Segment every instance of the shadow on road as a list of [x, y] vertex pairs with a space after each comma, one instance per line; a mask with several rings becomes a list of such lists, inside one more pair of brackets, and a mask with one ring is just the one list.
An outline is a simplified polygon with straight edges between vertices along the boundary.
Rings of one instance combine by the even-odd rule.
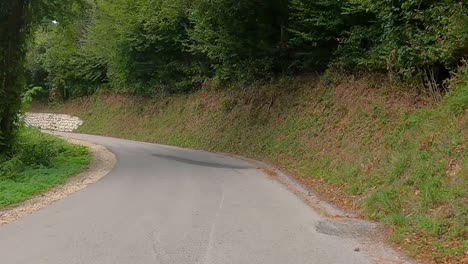
[[183, 158], [175, 156], [160, 154], [153, 153], [152, 156], [169, 160], [171, 160], [183, 163], [197, 166], [208, 167], [216, 168], [233, 169], [251, 169], [254, 167], [229, 164], [225, 164], [208, 162], [201, 161]]

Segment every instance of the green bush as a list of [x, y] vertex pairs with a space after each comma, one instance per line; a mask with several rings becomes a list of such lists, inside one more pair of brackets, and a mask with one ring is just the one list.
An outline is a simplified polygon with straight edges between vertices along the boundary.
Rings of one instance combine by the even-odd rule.
[[339, 38], [343, 33], [346, 27], [346, 18], [343, 14], [345, 2], [338, 0], [321, 0], [317, 1], [301, 0], [291, 0], [289, 6], [290, 12], [288, 25], [290, 34], [289, 43], [293, 53], [293, 59], [291, 67], [299, 69], [325, 69], [332, 57], [333, 52], [336, 50], [340, 42]]
[[221, 81], [249, 82], [253, 80], [267, 77], [281, 71], [281, 59], [286, 43], [284, 32], [287, 21], [287, 2], [283, 0], [264, 0], [260, 1], [238, 0], [211, 1], [207, 0], [198, 0], [194, 2], [193, 8], [190, 12], [190, 19], [194, 27], [188, 32], [193, 43], [190, 44], [191, 51], [203, 54], [210, 59], [210, 66], [214, 69], [216, 80]]
[[21, 128], [16, 142], [7, 160], [0, 160], [0, 208], [20, 202], [30, 198], [33, 196], [45, 191], [58, 184], [63, 183], [66, 178], [77, 173], [88, 166], [90, 161], [90, 156], [88, 150], [84, 147], [71, 145], [66, 143], [62, 140], [50, 135], [44, 134], [37, 130], [26, 128]]
[[0, 165], [0, 178], [11, 178], [15, 176], [15, 175], [23, 170], [24, 166], [24, 165], [20, 157], [15, 157], [2, 162], [1, 160]]
[[106, 71], [107, 71], [106, 65], [102, 58], [93, 54], [89, 50], [82, 46], [81, 42], [85, 35], [84, 30], [89, 22], [88, 20], [85, 19], [74, 22], [65, 22], [58, 24], [51, 24], [44, 25], [35, 33], [35, 46], [28, 52], [28, 75], [31, 86], [41, 86], [46, 88], [44, 93], [54, 99], [65, 100], [71, 97], [90, 95], [94, 93], [98, 87], [107, 81]]
[[466, 64], [453, 74], [455, 75], [450, 82], [451, 87], [458, 87], [450, 92], [445, 99], [447, 105], [450, 111], [459, 114], [463, 113], [468, 107], [468, 64], [465, 61], [464, 64]]
[[376, 22], [380, 27], [379, 43], [375, 43], [370, 49], [372, 62], [369, 68], [384, 68], [406, 79], [412, 79], [416, 76], [420, 76], [424, 82], [434, 82], [441, 84], [444, 79], [449, 77], [447, 70], [456, 68], [461, 59], [468, 55], [468, 6], [457, 0], [445, 0], [441, 1], [425, 0], [421, 1], [409, 0], [401, 0], [397, 1], [389, 0], [372, 0], [364, 2], [364, 7], [374, 13], [377, 18]]
[[29, 166], [46, 166], [50, 165], [51, 159], [52, 158], [59, 154], [60, 151], [63, 151], [63, 149], [56, 145], [53, 140], [49, 140], [40, 140], [21, 143], [18, 143], [18, 147], [17, 152], [23, 164]]
[[0, 165], [0, 170], [5, 174], [16, 170], [21, 167], [50, 166], [52, 159], [61, 153], [65, 151], [65, 146], [56, 140], [48, 136], [44, 135], [38, 131], [30, 129], [21, 129], [16, 142], [13, 146], [12, 154], [12, 158]]
[[137, 18], [134, 25], [123, 37], [117, 48], [118, 55], [125, 70], [121, 70], [123, 85], [129, 85], [141, 93], [152, 93], [160, 91], [177, 92], [186, 92], [198, 86], [207, 70], [204, 57], [196, 53], [190, 52], [187, 46], [190, 42], [188, 34], [188, 30], [191, 26], [188, 16], [188, 9], [191, 5], [191, 1], [183, 0], [173, 0], [171, 1], [156, 1], [152, 2], [144, 1], [138, 9], [141, 14]]

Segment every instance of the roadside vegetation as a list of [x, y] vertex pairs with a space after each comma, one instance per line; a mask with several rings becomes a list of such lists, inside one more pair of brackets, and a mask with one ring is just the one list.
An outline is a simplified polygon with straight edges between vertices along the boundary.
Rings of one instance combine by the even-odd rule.
[[438, 262], [464, 262], [468, 255], [467, 206], [467, 110], [468, 4], [460, 0], [261, 0], [257, 1], [245, 0], [16, 0], [0, 2], [0, 154], [5, 160], [13, 158], [22, 132], [18, 132], [21, 95], [33, 87], [42, 86], [42, 93], [37, 98], [82, 117], [86, 122], [81, 131], [163, 143], [243, 154], [279, 165], [342, 205], [360, 210], [364, 216], [389, 224], [395, 228], [391, 239], [404, 246], [409, 254], [427, 257]]
[[381, 0], [221, 0], [217, 1], [205, 0], [106, 0], [90, 1], [82, 0], [80, 5], [70, 5], [67, 16], [43, 22], [34, 32], [35, 41], [28, 50], [26, 65], [29, 85], [45, 87], [45, 96], [51, 100], [62, 101], [74, 97], [94, 94], [98, 89], [148, 96], [189, 92], [199, 89], [208, 79], [223, 88], [235, 84], [240, 87], [254, 83], [267, 83], [274, 79], [306, 72], [322, 72], [326, 69], [334, 69], [351, 73], [364, 72], [386, 74], [395, 82], [402, 81], [407, 89], [417, 90], [422, 94], [440, 98], [448, 89], [446, 80], [462, 65], [468, 54], [468, 5], [460, 0], [401, 0], [397, 1]]
[[76, 99], [50, 109], [36, 106], [36, 111], [55, 111], [79, 116], [85, 120], [80, 132], [215, 151], [234, 153], [276, 164], [304, 183], [319, 191], [326, 198], [346, 208], [359, 212], [362, 216], [388, 224], [393, 230], [390, 240], [399, 245], [410, 255], [425, 260], [454, 263], [461, 262], [467, 249], [468, 215], [467, 197], [468, 185], [468, 79], [462, 74], [451, 82], [452, 90], [440, 104], [429, 98], [422, 99], [406, 92], [394, 93], [395, 87], [382, 76], [355, 76], [330, 73], [320, 78], [314, 77], [286, 78], [271, 84], [242, 89], [236, 88], [219, 89], [208, 84], [199, 91], [186, 95], [177, 95], [148, 98], [111, 93]]
[[64, 141], [53, 136], [44, 134], [37, 130], [23, 127], [19, 132], [18, 137], [14, 145], [10, 156], [0, 159], [0, 209], [26, 200], [44, 192], [60, 184], [65, 182], [67, 178], [79, 172], [88, 166], [90, 161], [90, 154], [86, 148], [65, 143]]
[[[41, 133], [39, 130], [27, 127], [20, 123], [16, 137], [8, 152], [0, 155], [0, 209], [22, 202], [46, 191], [59, 184], [64, 183], [67, 178], [79, 172], [87, 167], [90, 161], [90, 152], [84, 147], [69, 144], [58, 138], [51, 135]], [[33, 96], [41, 91], [41, 87], [34, 87], [24, 92], [21, 96], [21, 111], [17, 118], [20, 120], [24, 119], [23, 112], [29, 109], [33, 100]]]

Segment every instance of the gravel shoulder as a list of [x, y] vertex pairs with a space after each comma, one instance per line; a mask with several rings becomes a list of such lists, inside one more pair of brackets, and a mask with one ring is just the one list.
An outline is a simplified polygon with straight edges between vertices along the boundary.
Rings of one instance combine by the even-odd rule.
[[31, 199], [16, 205], [0, 210], [0, 226], [2, 226], [17, 220], [36, 211], [40, 210], [55, 202], [68, 196], [71, 194], [81, 190], [91, 184], [96, 182], [106, 175], [112, 170], [116, 163], [116, 156], [105, 147], [80, 140], [64, 138], [68, 143], [84, 146], [88, 148], [92, 155], [92, 159], [88, 169], [74, 176], [69, 178], [65, 184], [56, 187]]

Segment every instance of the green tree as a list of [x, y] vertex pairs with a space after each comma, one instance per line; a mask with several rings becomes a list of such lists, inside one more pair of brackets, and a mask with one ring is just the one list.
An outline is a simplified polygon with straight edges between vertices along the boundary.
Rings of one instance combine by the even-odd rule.
[[25, 0], [20, 1], [2, 1], [0, 4], [0, 155], [6, 153], [10, 148], [14, 137], [17, 119], [17, 113], [19, 112], [21, 103], [21, 90], [24, 83], [24, 79], [21, 73], [25, 70], [23, 64], [27, 34], [27, 27], [30, 22], [30, 18], [27, 14], [28, 10]]
[[[282, 74], [309, 71], [322, 71], [332, 67], [353, 71], [387, 72], [404, 80], [421, 80], [429, 87], [440, 88], [451, 70], [455, 70], [468, 55], [468, 12], [466, 2], [457, 0], [264, 0], [88, 0], [86, 8], [67, 8], [67, 12], [75, 14], [75, 21], [59, 19], [59, 25], [51, 25], [49, 16], [48, 25], [38, 32], [40, 39], [30, 53], [29, 74], [32, 86], [45, 84], [49, 89], [59, 91], [62, 98], [91, 94], [100, 87], [138, 94], [152, 94], [160, 92], [188, 92], [198, 87], [204, 80], [213, 78], [221, 82], [234, 82], [242, 85], [275, 77]], [[31, 5], [45, 15], [64, 6], [64, 1], [31, 1]], [[19, 94], [7, 93], [17, 98]]]
[[42, 81], [47, 88], [47, 91], [49, 95], [49, 99], [65, 100], [71, 97], [90, 95], [101, 85], [106, 82], [107, 78], [106, 73], [107, 68], [105, 62], [101, 57], [97, 57], [92, 54], [89, 49], [85, 48], [82, 43], [87, 34], [86, 29], [90, 20], [83, 17], [88, 14], [88, 8], [79, 12], [82, 18], [67, 23], [51, 24], [42, 27], [35, 33], [35, 46], [29, 53], [28, 70], [31, 77], [31, 81], [35, 81], [33, 77], [41, 76], [45, 75], [44, 79], [35, 80], [38, 83], [30, 82], [29, 86], [41, 86]]
[[30, 36], [34, 26], [43, 20], [49, 20], [56, 19], [68, 13], [67, 10], [75, 0], [12, 0], [10, 1], [0, 1], [0, 155], [7, 153], [10, 149], [15, 136], [18, 111], [20, 111], [22, 90], [25, 85], [25, 66], [24, 61], [26, 53], [27, 41]]
[[343, 6], [347, 3], [342, 0], [319, 0], [315, 1], [303, 0], [291, 0], [290, 5], [291, 14], [290, 12], [289, 30], [291, 34], [289, 43], [294, 53], [293, 67], [301, 69], [324, 69], [328, 64], [334, 51], [336, 50], [345, 28], [345, 18], [343, 15]]
[[216, 78], [221, 81], [235, 80], [236, 82], [249, 81], [270, 76], [283, 70], [281, 62], [286, 42], [285, 29], [287, 21], [287, 1], [283, 0], [219, 0], [215, 1], [207, 0], [195, 0], [193, 5], [193, 9], [189, 14], [194, 27], [190, 31], [190, 37], [193, 42], [190, 45], [192, 52], [197, 52], [205, 55], [210, 59], [210, 63], [215, 72]]
[[[423, 82], [428, 86], [441, 88], [440, 86], [445, 79], [450, 77], [449, 71], [459, 67], [461, 60], [468, 56], [468, 6], [465, 1], [453, 0], [436, 1], [432, 0], [368, 0], [359, 2], [364, 8], [375, 15], [374, 24], [379, 26], [379, 34], [374, 34], [369, 54], [363, 54], [360, 61], [367, 61], [371, 69], [379, 68], [406, 79], [422, 78]], [[364, 33], [371, 37], [370, 31], [360, 28], [361, 32], [355, 31], [355, 36]], [[368, 55], [368, 60], [362, 57]]]
[[142, 94], [160, 91], [179, 92], [193, 89], [203, 78], [203, 68], [204, 58], [188, 51], [186, 46], [188, 41], [187, 29], [191, 26], [188, 17], [192, 1], [184, 0], [172, 0], [168, 1], [156, 0], [118, 0], [114, 1], [98, 1], [95, 7], [90, 24], [86, 31], [86, 35], [82, 40], [82, 49], [93, 56], [102, 59], [107, 68], [107, 74], [110, 85], [113, 89]]
[[144, 15], [136, 29], [128, 37], [126, 43], [129, 48], [125, 48], [120, 51], [128, 56], [130, 71], [140, 80], [147, 80], [151, 86], [171, 92], [184, 92], [192, 90], [200, 84], [209, 73], [208, 63], [207, 59], [203, 54], [191, 52], [188, 47], [191, 42], [188, 33], [192, 26], [189, 19], [189, 14], [192, 7], [192, 0], [174, 0], [170, 1], [154, 0], [149, 2], [145, 10]]

